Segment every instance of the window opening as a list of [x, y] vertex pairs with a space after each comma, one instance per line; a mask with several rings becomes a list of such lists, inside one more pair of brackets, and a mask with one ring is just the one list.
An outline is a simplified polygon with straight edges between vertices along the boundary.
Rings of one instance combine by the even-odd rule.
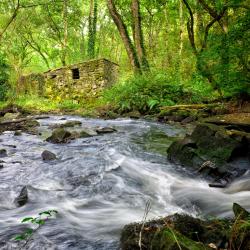
[[72, 78], [75, 79], [80, 79], [80, 73], [78, 68], [74, 69], [72, 69]]

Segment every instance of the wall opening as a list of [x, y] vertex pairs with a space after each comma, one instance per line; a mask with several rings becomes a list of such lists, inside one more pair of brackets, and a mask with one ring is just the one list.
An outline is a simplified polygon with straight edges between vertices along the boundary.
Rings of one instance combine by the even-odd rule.
[[72, 79], [80, 79], [80, 73], [78, 68], [70, 70], [72, 71]]
[[58, 76], [56, 75], [52, 75], [51, 74], [50, 79], [54, 79]]

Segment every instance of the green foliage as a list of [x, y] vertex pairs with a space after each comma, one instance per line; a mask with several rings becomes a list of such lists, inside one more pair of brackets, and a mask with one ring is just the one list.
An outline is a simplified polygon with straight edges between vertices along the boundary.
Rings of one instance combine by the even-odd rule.
[[138, 111], [142, 113], [142, 114], [150, 111], [154, 111], [161, 106], [166, 105], [173, 105], [177, 103], [184, 94], [183, 88], [180, 84], [172, 83], [168, 76], [163, 73], [150, 73], [146, 75], [139, 75], [130, 78], [124, 81], [119, 83], [106, 91], [103, 95], [104, 99], [107, 103], [111, 103], [116, 105], [120, 112]]
[[210, 101], [217, 97], [214, 92], [211, 86], [206, 83], [202, 77], [197, 74], [190, 79], [185, 79], [182, 84], [179, 82], [179, 78], [174, 74], [163, 72], [155, 72], [145, 75], [139, 75], [120, 82], [104, 92], [103, 97], [104, 103], [116, 106], [118, 111], [122, 113], [124, 112], [137, 111], [143, 114], [158, 112], [160, 107], [165, 106], [170, 106], [183, 103], [201, 103]]
[[9, 81], [9, 76], [8, 71], [9, 73], [9, 67], [3, 54], [1, 52], [0, 54], [0, 101], [2, 101], [6, 99], [6, 97], [9, 86], [8, 79]]
[[39, 216], [35, 217], [27, 217], [22, 219], [21, 223], [30, 223], [36, 226], [36, 228], [35, 229], [31, 228], [26, 229], [24, 232], [15, 236], [14, 240], [19, 241], [25, 241], [25, 243], [26, 245], [32, 235], [43, 225], [45, 225], [45, 222], [50, 218], [51, 218], [57, 214], [59, 212], [56, 210], [47, 210], [40, 213], [39, 212]]

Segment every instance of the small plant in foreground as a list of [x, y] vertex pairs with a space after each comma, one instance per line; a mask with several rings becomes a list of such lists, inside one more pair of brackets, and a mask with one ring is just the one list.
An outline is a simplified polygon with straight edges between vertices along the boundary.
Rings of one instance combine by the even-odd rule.
[[39, 212], [39, 216], [35, 217], [26, 217], [22, 219], [21, 223], [26, 223], [28, 222], [36, 226], [34, 227], [36, 228], [29, 228], [27, 229], [21, 234], [16, 235], [14, 239], [16, 241], [23, 241], [25, 242], [23, 246], [21, 247], [24, 247], [28, 243], [31, 238], [31, 237], [39, 228], [45, 224], [48, 219], [56, 215], [59, 212], [56, 210], [47, 210], [40, 213]]

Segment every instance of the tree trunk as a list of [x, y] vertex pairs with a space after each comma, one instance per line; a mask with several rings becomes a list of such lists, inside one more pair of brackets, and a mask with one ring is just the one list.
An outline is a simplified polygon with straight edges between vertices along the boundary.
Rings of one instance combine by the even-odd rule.
[[96, 40], [96, 35], [97, 17], [97, 0], [90, 0], [90, 8], [88, 22], [89, 22], [88, 25], [88, 56], [90, 59], [95, 58], [96, 54], [95, 48]]
[[180, 2], [179, 7], [179, 13], [180, 29], [180, 34], [179, 41], [180, 39], [179, 55], [179, 72], [180, 82], [182, 82], [182, 74], [183, 72], [182, 67], [183, 69], [182, 64], [183, 48], [183, 40], [184, 30], [183, 13], [183, 4], [182, 0], [178, 1]]
[[67, 49], [68, 35], [68, 9], [67, 11], [68, 5], [68, 0], [64, 0], [63, 5], [63, 14], [64, 30], [64, 36], [62, 46], [62, 55], [61, 59], [63, 66], [66, 66]]
[[144, 40], [142, 28], [141, 24], [141, 20], [140, 5], [139, 0], [132, 0], [131, 9], [133, 18], [132, 23], [133, 21], [133, 34], [135, 46], [138, 54], [138, 58], [142, 69], [144, 71], [149, 71], [149, 65], [148, 61], [146, 57], [146, 53], [144, 45]]
[[114, 0], [107, 0], [107, 4], [109, 11], [110, 14], [120, 34], [122, 40], [124, 44], [127, 54], [129, 58], [130, 63], [135, 73], [141, 73], [141, 69], [137, 53], [135, 49], [134, 45], [133, 45], [128, 33], [127, 28], [125, 24], [122, 19], [121, 15], [118, 12], [114, 3]]

